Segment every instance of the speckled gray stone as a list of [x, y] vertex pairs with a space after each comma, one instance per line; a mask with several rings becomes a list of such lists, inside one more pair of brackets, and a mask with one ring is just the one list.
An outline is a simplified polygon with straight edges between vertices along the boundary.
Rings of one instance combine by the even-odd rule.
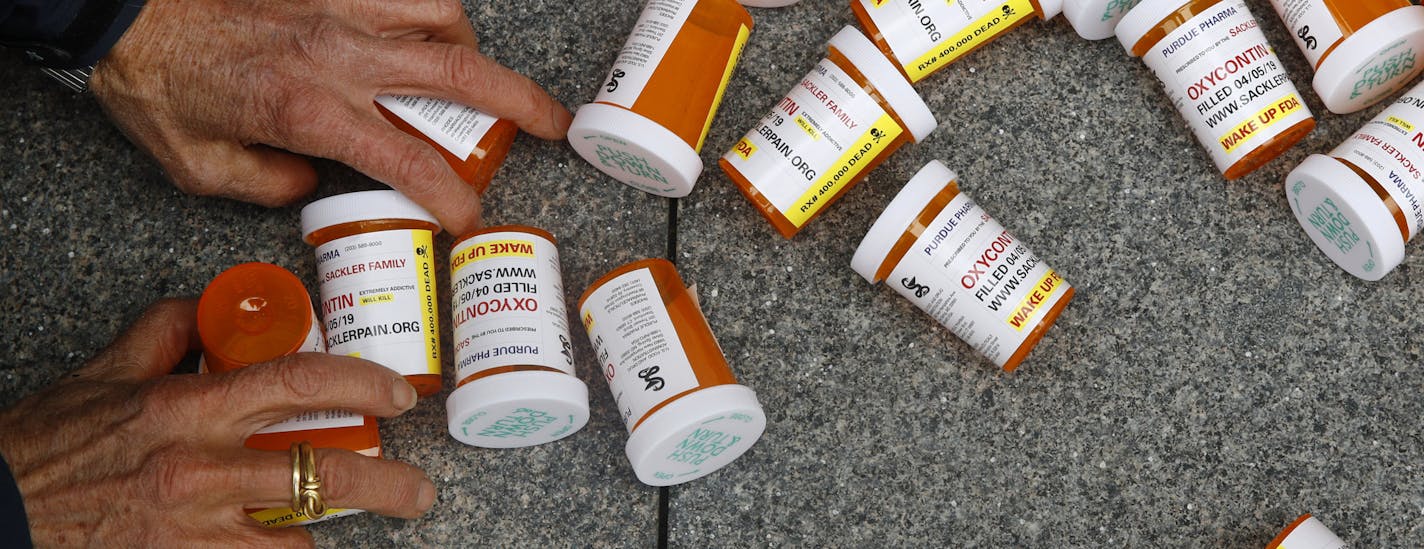
[[[1140, 61], [1127, 57], [1115, 41], [1085, 43], [1061, 20], [1028, 23], [917, 86], [941, 122], [925, 143], [907, 146], [793, 240], [780, 238], [715, 166], [715, 162], [823, 53], [822, 42], [851, 20], [844, 0], [806, 0], [791, 9], [753, 11], [757, 24], [701, 156], [710, 168], [679, 210], [676, 258], [742, 381], [757, 391], [770, 419], [766, 435], [748, 454], [718, 473], [671, 489], [669, 538], [674, 547], [790, 545], [827, 546], [1260, 547], [1300, 513], [1312, 512], [1357, 547], [1424, 546], [1424, 334], [1418, 310], [1424, 252], [1411, 245], [1406, 262], [1381, 283], [1362, 283], [1336, 268], [1305, 238], [1284, 199], [1280, 181], [1307, 153], [1328, 151], [1379, 109], [1351, 116], [1329, 115], [1309, 89], [1306, 66], [1264, 0], [1250, 2], [1321, 124], [1311, 138], [1253, 176], [1229, 184], [1221, 178]], [[311, 251], [297, 235], [297, 207], [273, 210], [180, 194], [108, 123], [92, 99], [67, 95], [30, 69], [1, 62], [0, 135], [9, 159], [0, 165], [0, 323], [9, 342], [0, 364], [0, 406], [37, 390], [96, 352], [158, 297], [196, 294], [220, 270], [248, 259], [276, 262], [312, 280]], [[636, 482], [623, 454], [624, 430], [603, 382], [595, 377], [586, 338], [576, 337], [580, 374], [589, 384], [594, 416], [585, 430], [562, 442], [525, 450], [483, 450], [462, 446], [445, 435], [443, 395], [382, 426], [388, 453], [426, 468], [441, 490], [431, 515], [411, 522], [362, 514], [312, 528], [320, 545], [650, 546], [656, 542], [658, 492]], [[960, 173], [963, 188], [1076, 285], [1079, 295], [1018, 373], [1005, 376], [894, 292], [865, 284], [847, 264], [865, 230], [907, 179], [930, 159], [941, 159]], [[560, 237], [567, 294], [572, 302], [594, 278], [627, 261], [665, 254], [669, 203], [604, 178], [565, 146], [522, 136], [485, 201], [488, 221], [539, 225]], [[588, 101], [640, 10], [637, 3], [523, 2], [470, 6], [484, 52], [539, 81], [570, 107]], [[319, 197], [376, 186], [344, 167], [324, 162]]]
[[[791, 242], [778, 236], [720, 171], [708, 175], [682, 206], [678, 232], [683, 275], [699, 284], [705, 309], [741, 380], [756, 390], [770, 418], [766, 435], [746, 456], [716, 474], [672, 490], [672, 546], [757, 545], [1059, 547], [1262, 547], [1298, 514], [1312, 512], [1356, 547], [1424, 546], [1423, 322], [1417, 312], [1424, 254], [1414, 245], [1405, 264], [1381, 283], [1364, 283], [1339, 270], [1311, 245], [1283, 198], [1283, 175], [1309, 153], [1328, 151], [1378, 111], [1343, 117], [1325, 112], [1309, 87], [1305, 63], [1265, 0], [1250, 2], [1321, 123], [1309, 140], [1249, 178], [1225, 183], [1140, 60], [1129, 58], [1115, 40], [1086, 43], [1062, 20], [1031, 22], [917, 85], [941, 123], [930, 139], [905, 147]], [[963, 188], [1077, 286], [1077, 297], [1017, 374], [1003, 374], [889, 288], [871, 287], [848, 267], [851, 255], [870, 224], [909, 177], [930, 159], [941, 159], [960, 174]], [[824, 52], [815, 45], [852, 20], [843, 1], [808, 0], [789, 10], [754, 12], [758, 23], [708, 144], [712, 157], [732, 146]]]

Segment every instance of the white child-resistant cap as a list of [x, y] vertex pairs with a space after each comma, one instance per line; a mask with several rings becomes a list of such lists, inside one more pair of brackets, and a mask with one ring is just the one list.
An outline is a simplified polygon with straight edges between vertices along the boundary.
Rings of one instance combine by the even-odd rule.
[[[1366, 108], [1389, 96], [1410, 83], [1424, 70], [1424, 63], [1413, 62], [1414, 52], [1424, 51], [1424, 6], [1411, 5], [1398, 8], [1374, 20], [1348, 37], [1328, 55], [1317, 69], [1312, 85], [1329, 111], [1339, 114], [1353, 113]], [[1370, 82], [1378, 72], [1382, 64], [1392, 61], [1399, 64], [1398, 55], [1410, 56], [1407, 70], [1398, 71], [1382, 81]], [[1368, 88], [1357, 91], [1357, 87], [1367, 84]]]
[[937, 126], [937, 122], [930, 109], [904, 76], [867, 37], [851, 26], [846, 26], [829, 40], [828, 45], [842, 53], [867, 79], [881, 94], [905, 124], [917, 143], [930, 135]]
[[904, 232], [936, 195], [957, 178], [955, 173], [938, 160], [932, 160], [910, 179], [873, 224], [855, 251], [851, 265], [854, 270], [872, 284], [880, 282], [876, 273]]
[[564, 373], [547, 371], [520, 371], [493, 375], [470, 382], [455, 389], [446, 401], [449, 434], [458, 441], [474, 446], [488, 448], [512, 448], [532, 446], [561, 439], [578, 431], [587, 424], [589, 417], [589, 399], [586, 385], [576, 377]]
[[1280, 537], [1268, 549], [1343, 549], [1347, 544], [1320, 521], [1312, 516], [1307, 516], [1292, 528], [1282, 533]]
[[1039, 0], [1039, 4], [1041, 11], [1041, 15], [1042, 19], [1047, 20], [1057, 16], [1064, 12], [1065, 0]]
[[1352, 275], [1368, 281], [1378, 281], [1403, 261], [1405, 242], [1395, 218], [1380, 198], [1365, 180], [1338, 160], [1328, 156], [1316, 154], [1309, 157], [1287, 176], [1285, 187], [1288, 201], [1299, 223], [1315, 244], [1334, 262]]
[[1081, 37], [1091, 40], [1103, 40], [1113, 36], [1118, 23], [1126, 11], [1115, 11], [1110, 14], [1107, 7], [1121, 0], [1062, 0], [1063, 14], [1070, 24]]
[[568, 132], [568, 142], [587, 161], [602, 172], [624, 183], [654, 195], [677, 198], [690, 194], [704, 167], [697, 151], [676, 134], [650, 119], [618, 106], [600, 103], [590, 103], [579, 108]]
[[1137, 6], [1132, 9], [1119, 21], [1115, 30], [1115, 34], [1125, 49], [1130, 53], [1133, 49], [1149, 32], [1158, 27], [1161, 22], [1183, 6], [1183, 0], [1143, 0]]
[[430, 213], [395, 190], [377, 190], [342, 194], [315, 201], [304, 207], [301, 212], [301, 227], [304, 239], [320, 229], [351, 222], [384, 219], [405, 219], [423, 221], [438, 225], [438, 221]]
[[761, 437], [766, 425], [765, 415], [753, 391], [742, 385], [729, 384], [709, 387], [678, 398], [650, 415], [630, 434], [625, 450], [638, 479], [651, 486], [667, 486], [687, 482], [707, 475], [727, 465], [742, 455]]
[[739, 3], [746, 6], [762, 8], [772, 8], [789, 6], [795, 4], [801, 0], [739, 0]]

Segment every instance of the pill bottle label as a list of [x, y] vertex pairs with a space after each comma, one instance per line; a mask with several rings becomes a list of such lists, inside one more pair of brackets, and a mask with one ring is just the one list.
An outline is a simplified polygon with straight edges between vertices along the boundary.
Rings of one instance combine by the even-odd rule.
[[1000, 367], [1004, 366], [1032, 333], [1033, 329], [1066, 293], [1071, 286], [1023, 243], [1010, 234], [967, 195], [959, 193], [926, 228], [885, 282]]
[[1322, 58], [1329, 49], [1344, 38], [1344, 31], [1337, 22], [1334, 15], [1323, 0], [1271, 0], [1273, 6], [1299, 47], [1313, 67], [1318, 67]]
[[646, 5], [613, 66], [595, 102], [609, 103], [631, 110], [676, 37], [697, 4], [697, 0], [650, 0]]
[[981, 44], [988, 42], [1020, 21], [1038, 13], [1030, 0], [962, 0], [945, 2], [933, 0], [859, 0], [912, 81], [917, 82], [941, 67], [951, 63]]
[[525, 232], [492, 232], [471, 237], [458, 244], [451, 253], [454, 347], [458, 380], [482, 371], [503, 366], [543, 366], [575, 375], [558, 255], [555, 245], [545, 238]]
[[[362, 416], [345, 411], [337, 410], [307, 412], [257, 431], [256, 434], [265, 434], [306, 430], [312, 430], [333, 428], [356, 427], [363, 425], [364, 420]], [[311, 352], [326, 352], [320, 323], [315, 321], [315, 316], [313, 312], [313, 323], [302, 345], [294, 352], [298, 353]]]
[[1215, 164], [1224, 172], [1258, 147], [1299, 123], [1311, 119], [1311, 115], [1244, 0], [1226, 0], [1197, 15], [1171, 32], [1144, 54], [1144, 60], [1163, 84], [1170, 99], [1192, 128], [1198, 139], [1208, 150]]
[[796, 227], [801, 227], [864, 170], [865, 166], [883, 153], [904, 131], [874, 98], [833, 62], [824, 59], [758, 123], [757, 128], [744, 137], [724, 157]]
[[428, 230], [391, 230], [359, 234], [333, 240], [317, 247], [316, 251], [322, 310], [325, 319], [328, 352], [371, 360], [406, 376], [440, 373], [439, 333], [433, 263], [432, 233]]
[[485, 135], [499, 119], [475, 109], [445, 100], [410, 96], [377, 96], [376, 102], [412, 126], [458, 158], [468, 158]]
[[1424, 87], [1419, 87], [1402, 97], [1331, 152], [1331, 156], [1347, 161], [1367, 173], [1383, 186], [1404, 213], [1411, 236], [1417, 234], [1424, 225], [1424, 170]]
[[586, 298], [580, 313], [606, 379], [626, 425], [629, 430], [654, 407], [675, 396], [698, 387], [697, 378], [649, 269], [644, 268], [628, 272], [606, 282]]

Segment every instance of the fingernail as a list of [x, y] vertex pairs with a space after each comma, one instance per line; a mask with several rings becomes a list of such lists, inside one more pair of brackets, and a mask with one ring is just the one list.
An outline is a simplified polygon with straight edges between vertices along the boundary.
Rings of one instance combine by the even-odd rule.
[[436, 489], [432, 481], [424, 479], [420, 487], [418, 497], [418, 504], [421, 513], [425, 513], [434, 505], [436, 497]]
[[410, 409], [416, 404], [417, 398], [417, 393], [413, 386], [402, 378], [397, 378], [393, 380], [393, 404], [402, 412]]

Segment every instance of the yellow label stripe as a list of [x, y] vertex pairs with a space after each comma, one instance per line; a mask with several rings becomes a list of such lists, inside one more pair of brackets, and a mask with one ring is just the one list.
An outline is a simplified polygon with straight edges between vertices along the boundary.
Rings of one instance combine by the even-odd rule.
[[742, 25], [739, 29], [737, 38], [728, 61], [725, 67], [723, 76], [714, 100], [709, 111], [695, 150], [700, 152], [702, 148], [716, 114], [723, 99], [724, 94], [733, 72], [748, 39], [750, 30], [747, 26]]
[[1037, 281], [1028, 294], [1011, 312], [1010, 317], [1005, 321], [1017, 331], [1023, 331], [1024, 327], [1033, 325], [1032, 321], [1049, 301], [1049, 299], [1060, 286], [1064, 283], [1064, 279], [1056, 271], [1050, 270], [1042, 278]]
[[1253, 141], [1258, 133], [1297, 112], [1305, 108], [1303, 103], [1298, 96], [1292, 94], [1287, 97], [1266, 107], [1219, 138], [1219, 142], [1228, 153], [1233, 152], [1244, 144]]
[[1010, 28], [1020, 21], [1038, 12], [1030, 0], [1007, 0], [1001, 4], [997, 4], [989, 13], [937, 44], [929, 53], [904, 65], [905, 70], [912, 82], [918, 82], [943, 66], [951, 63]]
[[438, 376], [441, 372], [438, 307], [436, 303], [437, 295], [433, 257], [434, 251], [431, 232], [424, 230], [411, 230], [417, 278], [417, 293], [421, 315], [421, 330], [424, 341], [428, 373]]
[[904, 130], [887, 114], [883, 114], [855, 143], [846, 149], [842, 156], [815, 180], [809, 190], [794, 202], [789, 210], [782, 212], [793, 225], [801, 227], [822, 208], [854, 181], [867, 164], [871, 162], [893, 143]]

